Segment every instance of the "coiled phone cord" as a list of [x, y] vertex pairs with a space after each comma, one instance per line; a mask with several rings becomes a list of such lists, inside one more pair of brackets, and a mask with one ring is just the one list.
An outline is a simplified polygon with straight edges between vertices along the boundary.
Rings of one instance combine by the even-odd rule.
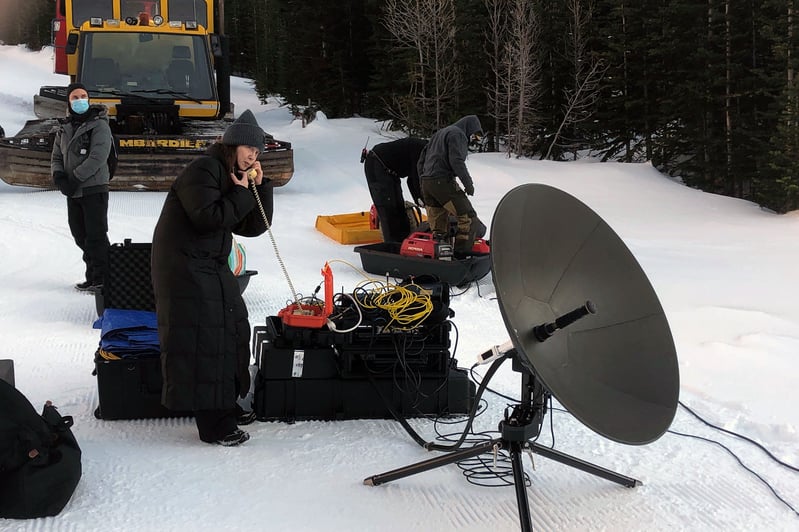
[[255, 198], [257, 205], [267, 229], [267, 232], [271, 241], [277, 260], [286, 280], [292, 295], [294, 303], [299, 304], [299, 295], [296, 291], [280, 254], [273, 234], [271, 229], [271, 225], [266, 214], [256, 187], [254, 180], [249, 180], [249, 184]]

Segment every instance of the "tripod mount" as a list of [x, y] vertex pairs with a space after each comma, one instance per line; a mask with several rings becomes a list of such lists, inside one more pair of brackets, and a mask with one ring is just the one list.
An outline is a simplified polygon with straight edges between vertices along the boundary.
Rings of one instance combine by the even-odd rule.
[[[366, 478], [363, 484], [375, 486], [488, 453], [496, 454], [503, 450], [508, 452], [511, 463], [521, 531], [525, 532], [533, 530], [526, 490], [527, 485], [521, 454], [538, 454], [544, 457], [627, 487], [635, 487], [642, 484], [638, 480], [622, 475], [539, 444], [535, 442], [541, 431], [551, 396], [536, 376], [519, 361], [517, 351], [512, 349], [493, 362], [494, 366], [489, 373], [493, 375], [497, 367], [511, 357], [513, 371], [521, 373], [521, 401], [510, 409], [506, 409], [504, 418], [499, 424], [500, 437], [476, 445], [391, 471]], [[544, 341], [557, 330], [568, 325], [567, 320], [575, 321], [588, 313], [582, 310], [594, 307], [589, 302], [584, 306], [566, 315], [558, 327], [553, 328], [554, 323], [537, 326], [533, 330], [535, 335], [543, 337], [538, 341]], [[548, 336], [542, 333], [549, 329]]]
[[[501, 354], [491, 351], [478, 356], [480, 362], [494, 361], [481, 384], [478, 398], [501, 363], [511, 357], [514, 371], [522, 374], [521, 401], [508, 410], [499, 425], [500, 437], [465, 449], [458, 449], [473, 420], [474, 411], [459, 442], [454, 446], [424, 445], [429, 449], [452, 451], [447, 454], [365, 479], [366, 485], [378, 485], [486, 453], [506, 450], [510, 456], [522, 531], [532, 530], [521, 453], [536, 454], [627, 487], [641, 485], [638, 481], [536, 443], [551, 397], [556, 398], [570, 414], [599, 435], [622, 444], [641, 445], [653, 442], [666, 432], [676, 413], [679, 391], [679, 372], [673, 340], [662, 307], [643, 270], [621, 239], [596, 213], [571, 195], [547, 185], [527, 184], [512, 189], [499, 201], [491, 226], [491, 269], [500, 311], [513, 346]], [[584, 300], [589, 293], [593, 301]]]

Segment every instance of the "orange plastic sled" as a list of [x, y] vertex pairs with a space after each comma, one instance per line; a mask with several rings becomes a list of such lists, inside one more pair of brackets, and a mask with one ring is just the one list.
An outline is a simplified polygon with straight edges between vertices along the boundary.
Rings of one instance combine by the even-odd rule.
[[370, 220], [370, 213], [366, 211], [361, 212], [331, 215], [321, 215], [317, 216], [315, 225], [316, 229], [332, 239], [342, 244], [351, 245], [356, 245], [382, 242], [382, 235], [379, 229], [371, 229]]

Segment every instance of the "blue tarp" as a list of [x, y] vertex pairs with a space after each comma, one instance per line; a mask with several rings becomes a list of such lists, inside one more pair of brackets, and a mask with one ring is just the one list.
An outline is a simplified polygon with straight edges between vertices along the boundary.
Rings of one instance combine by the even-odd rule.
[[121, 358], [130, 358], [153, 357], [161, 355], [157, 331], [157, 322], [155, 312], [106, 308], [102, 316], [93, 324], [93, 328], [101, 330], [100, 348]]

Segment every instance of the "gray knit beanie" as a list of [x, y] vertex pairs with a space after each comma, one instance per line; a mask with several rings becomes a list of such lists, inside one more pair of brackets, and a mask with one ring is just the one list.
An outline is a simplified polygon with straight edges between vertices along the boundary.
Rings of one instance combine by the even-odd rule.
[[259, 126], [253, 114], [250, 110], [245, 110], [225, 131], [222, 138], [222, 143], [226, 145], [236, 146], [241, 145], [251, 146], [257, 148], [261, 152], [264, 148], [266, 134]]

